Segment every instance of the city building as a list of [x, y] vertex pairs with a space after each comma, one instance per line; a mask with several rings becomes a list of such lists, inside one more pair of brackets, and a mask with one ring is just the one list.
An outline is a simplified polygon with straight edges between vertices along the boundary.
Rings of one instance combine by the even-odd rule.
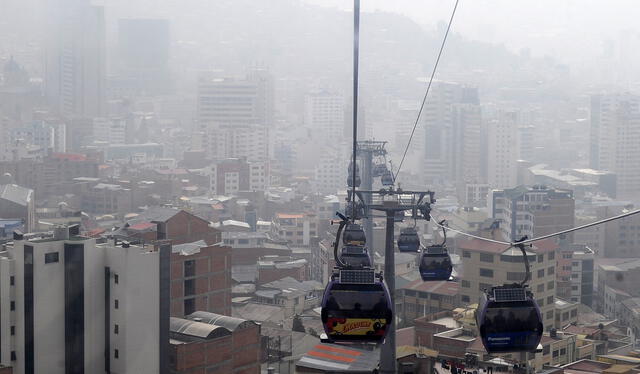
[[308, 246], [311, 241], [311, 237], [318, 237], [318, 218], [315, 214], [307, 213], [277, 213], [272, 221], [271, 233], [273, 238], [278, 238], [291, 244], [299, 246], [301, 245]]
[[108, 144], [124, 144], [129, 143], [127, 136], [127, 121], [123, 118], [109, 118], [97, 117], [93, 119], [93, 142], [105, 142]]
[[95, 240], [79, 236], [73, 226], [55, 229], [53, 237], [25, 241], [21, 235], [16, 235], [12, 245], [5, 245], [0, 255], [0, 312], [3, 317], [0, 324], [0, 359], [3, 365], [12, 366], [16, 374], [50, 373], [59, 374], [74, 372], [147, 373], [166, 373], [169, 336], [169, 262], [170, 246], [137, 246], [111, 240], [97, 245]]
[[425, 316], [445, 311], [450, 311], [456, 308], [459, 304], [460, 299], [458, 294], [460, 286], [457, 282], [435, 281], [424, 282], [421, 278], [404, 286], [396, 291], [395, 299], [396, 305], [396, 315], [401, 326], [412, 326], [415, 320]]
[[[600, 232], [603, 237], [603, 245], [601, 255], [608, 258], [635, 258], [640, 257], [640, 216], [634, 215], [604, 224]], [[631, 205], [623, 207], [618, 206], [602, 207], [596, 212], [598, 220], [629, 212], [635, 208]]]
[[[500, 221], [500, 229], [505, 240], [517, 240], [525, 236], [531, 238], [549, 234], [574, 227], [575, 202], [572, 191], [552, 188], [545, 186], [537, 185], [533, 186], [520, 186], [515, 188], [500, 190], [491, 190], [489, 200], [489, 213], [492, 218]], [[568, 233], [569, 238], [574, 237]]]
[[344, 190], [347, 186], [348, 162], [336, 152], [326, 152], [318, 156], [314, 171], [314, 177], [313, 182], [315, 190], [320, 193], [335, 194], [339, 191]]
[[207, 171], [209, 175], [209, 191], [211, 196], [222, 195], [235, 195], [240, 191], [266, 191], [269, 183], [269, 170], [268, 163], [264, 161], [252, 161], [250, 162], [245, 159], [231, 158], [213, 162]]
[[596, 262], [596, 274], [595, 279], [597, 279], [597, 291], [594, 302], [596, 311], [604, 314], [608, 316], [612, 316], [615, 309], [615, 304], [626, 298], [635, 297], [640, 297], [640, 290], [637, 286], [640, 281], [640, 259], [634, 258], [599, 258]]
[[457, 181], [463, 188], [465, 183], [479, 183], [481, 155], [481, 113], [477, 88], [466, 87], [457, 83], [447, 82], [435, 82], [429, 99], [425, 105], [422, 115], [422, 120], [425, 125], [425, 148], [423, 171], [426, 183], [432, 183], [436, 181], [451, 180]]
[[45, 60], [45, 94], [50, 104], [61, 114], [71, 116], [94, 117], [104, 115], [106, 102], [106, 58], [105, 53], [106, 47], [104, 7], [93, 6], [88, 2], [69, 2], [57, 0], [47, 3], [47, 34]]
[[169, 67], [170, 47], [170, 25], [168, 19], [119, 19], [118, 24], [118, 48], [117, 79], [111, 79], [112, 86], [116, 86], [114, 80], [118, 82], [119, 91], [124, 94], [131, 93], [166, 93], [171, 86]]
[[174, 374], [210, 373], [260, 374], [261, 332], [260, 325], [254, 322], [218, 314], [198, 311], [190, 315], [185, 319], [172, 317], [170, 323], [170, 330], [169, 373]]
[[345, 98], [341, 94], [324, 90], [320, 90], [309, 93], [305, 96], [304, 107], [304, 124], [306, 128], [310, 130], [314, 139], [331, 144], [333, 144], [343, 138], [345, 123]]
[[281, 279], [284, 277], [290, 277], [301, 282], [308, 280], [308, 262], [304, 259], [294, 259], [288, 256], [281, 256], [269, 255], [261, 258], [257, 263], [257, 269], [258, 273], [257, 286], [261, 285]]
[[593, 305], [594, 291], [594, 262], [595, 254], [588, 246], [576, 244], [570, 245], [561, 244], [559, 251], [557, 262], [556, 279], [556, 296], [572, 302], [578, 302], [591, 307]]
[[209, 159], [245, 158], [249, 161], [260, 161], [264, 162], [269, 160], [270, 150], [270, 129], [260, 124], [238, 124], [234, 125], [222, 125], [207, 128], [200, 137], [201, 146]]
[[640, 96], [630, 93], [612, 93], [591, 95], [591, 124], [590, 147], [590, 167], [594, 169], [607, 170], [617, 174], [617, 196], [624, 198], [635, 198], [640, 188], [640, 148], [636, 145], [640, 144]]
[[497, 119], [489, 121], [488, 126], [488, 152], [487, 181], [490, 187], [494, 189], [503, 189], [512, 188], [517, 185], [517, 160], [518, 156], [517, 143], [517, 112], [500, 112]]
[[268, 71], [257, 69], [249, 72], [244, 79], [237, 79], [226, 77], [218, 77], [210, 73], [202, 74], [198, 80], [198, 95], [197, 118], [201, 131], [213, 127], [227, 126], [232, 128], [241, 125], [251, 125], [256, 124], [269, 128], [273, 123], [274, 108], [273, 85], [273, 79]]
[[[525, 275], [523, 258], [520, 249], [514, 247], [506, 249], [504, 245], [482, 241], [478, 239], [456, 241], [456, 253], [460, 253], [462, 258], [462, 268], [459, 292], [462, 305], [475, 302], [479, 299], [481, 293], [495, 285], [507, 284], [522, 281]], [[533, 246], [527, 249], [527, 254], [531, 268], [531, 279], [528, 284], [540, 306], [545, 330], [549, 330], [554, 326], [555, 296], [555, 287], [556, 253], [558, 246], [548, 239], [541, 241], [535, 242]]]

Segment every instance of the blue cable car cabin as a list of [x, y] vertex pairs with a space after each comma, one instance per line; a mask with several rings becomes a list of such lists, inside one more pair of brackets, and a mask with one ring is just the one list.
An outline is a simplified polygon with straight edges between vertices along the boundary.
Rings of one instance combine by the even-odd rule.
[[419, 266], [419, 271], [423, 281], [445, 281], [450, 280], [453, 269], [452, 262], [445, 245], [433, 245], [425, 248], [419, 257], [420, 261]]
[[496, 286], [481, 295], [478, 311], [476, 313], [477, 323], [484, 348], [490, 353], [517, 352], [534, 352], [539, 345], [543, 332], [543, 328], [541, 312], [531, 292], [519, 284]]
[[392, 174], [388, 169], [381, 177], [381, 184], [384, 186], [393, 186], [394, 182], [394, 179]]
[[400, 252], [418, 252], [420, 245], [420, 241], [418, 233], [414, 227], [409, 227], [401, 230], [397, 241], [397, 245]]
[[364, 231], [360, 225], [355, 223], [348, 223], [342, 236], [343, 244], [344, 245], [364, 246], [366, 243], [366, 237]]
[[322, 303], [321, 318], [325, 332], [329, 340], [338, 342], [351, 341], [379, 343], [383, 342], [393, 317], [389, 292], [381, 276], [375, 274], [374, 269], [352, 270], [340, 269], [333, 274], [325, 290]]
[[342, 247], [340, 258], [343, 264], [350, 267], [359, 268], [369, 268], [373, 267], [371, 259], [369, 252], [366, 247], [362, 246], [351, 245], [347, 245]]

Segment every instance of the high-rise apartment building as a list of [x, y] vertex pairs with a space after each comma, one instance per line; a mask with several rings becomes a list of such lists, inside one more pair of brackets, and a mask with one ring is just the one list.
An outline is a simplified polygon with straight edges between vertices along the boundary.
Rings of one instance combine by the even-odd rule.
[[12, 366], [16, 374], [50, 373], [55, 374], [78, 373], [166, 373], [168, 364], [169, 324], [169, 264], [170, 246], [136, 246], [112, 241], [96, 245], [95, 239], [77, 236], [72, 227], [56, 229], [54, 238], [25, 241], [21, 235], [16, 236], [12, 246], [5, 246], [0, 254], [0, 312], [3, 317], [0, 321], [0, 363]]
[[266, 191], [269, 181], [269, 174], [268, 162], [260, 161], [249, 162], [244, 159], [230, 158], [214, 162], [209, 169], [209, 191], [211, 195], [232, 195], [236, 194], [240, 191]]
[[269, 128], [273, 123], [273, 109], [274, 104], [272, 76], [265, 70], [251, 70], [244, 79], [239, 79], [216, 77], [209, 74], [203, 74], [198, 81], [198, 95], [197, 118], [201, 132], [210, 127], [220, 127], [257, 124]]
[[306, 95], [305, 99], [304, 116], [304, 121], [305, 127], [309, 129], [315, 138], [330, 144], [334, 144], [341, 141], [344, 136], [345, 120], [345, 99], [343, 95], [325, 90], [319, 90]]
[[[505, 240], [517, 240], [525, 236], [531, 238], [548, 234], [574, 227], [575, 203], [572, 191], [537, 185], [532, 187], [524, 186], [508, 189], [490, 191], [489, 201], [489, 214], [495, 219], [501, 222], [500, 229]], [[568, 233], [569, 238], [574, 237]]]
[[427, 183], [445, 180], [455, 180], [461, 185], [467, 182], [478, 182], [480, 168], [481, 148], [480, 132], [481, 128], [481, 113], [477, 89], [463, 86], [457, 83], [439, 82], [434, 85], [432, 94], [422, 113], [422, 120], [425, 125], [425, 137], [424, 174]]
[[202, 146], [208, 158], [212, 159], [245, 158], [249, 161], [267, 161], [269, 158], [270, 150], [269, 145], [270, 131], [267, 127], [260, 125], [237, 124], [232, 126], [210, 127], [205, 131], [202, 141]]
[[[483, 290], [489, 290], [491, 286], [521, 282], [525, 275], [523, 253], [517, 248], [505, 249], [505, 246], [476, 239], [458, 241], [457, 246], [462, 258], [462, 271], [459, 291], [462, 304], [475, 303]], [[529, 283], [529, 289], [533, 292], [541, 310], [545, 330], [548, 330], [554, 326], [554, 310], [556, 255], [557, 245], [549, 240], [544, 240], [527, 249], [527, 254], [531, 268], [531, 279]]]
[[65, 0], [54, 0], [47, 3], [49, 19], [46, 47], [45, 62], [45, 94], [51, 105], [63, 115], [89, 117], [99, 116], [104, 114], [106, 102], [105, 65], [105, 19], [103, 7], [91, 6], [89, 1]]
[[488, 124], [488, 142], [487, 140], [488, 152], [487, 176], [489, 187], [498, 189], [511, 188], [516, 187], [517, 181], [517, 161], [518, 157], [517, 140], [517, 112], [500, 112], [497, 119], [491, 120]]
[[620, 197], [635, 198], [640, 190], [640, 145], [640, 96], [628, 93], [609, 94], [593, 95], [591, 101], [590, 167], [594, 169], [608, 170], [617, 173], [618, 194]]

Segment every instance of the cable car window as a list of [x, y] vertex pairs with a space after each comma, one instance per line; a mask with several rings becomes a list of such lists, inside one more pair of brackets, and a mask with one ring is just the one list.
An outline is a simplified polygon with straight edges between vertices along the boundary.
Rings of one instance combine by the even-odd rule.
[[428, 270], [436, 270], [445, 269], [452, 266], [449, 256], [444, 255], [434, 255], [434, 257], [427, 255], [422, 257], [421, 268]]
[[384, 290], [378, 285], [358, 285], [358, 289], [353, 289], [353, 285], [346, 285], [336, 284], [331, 290], [327, 303], [326, 308], [332, 311], [332, 314], [336, 315], [343, 311], [348, 311], [348, 316], [353, 318], [358, 311], [379, 313], [380, 317], [385, 317], [388, 310], [388, 305]]
[[522, 306], [520, 307], [514, 306], [502, 308], [491, 308], [487, 309], [484, 321], [484, 325], [487, 334], [504, 332], [506, 330], [512, 333], [523, 332], [529, 333], [536, 330], [538, 327], [538, 317], [536, 309], [528, 306]]

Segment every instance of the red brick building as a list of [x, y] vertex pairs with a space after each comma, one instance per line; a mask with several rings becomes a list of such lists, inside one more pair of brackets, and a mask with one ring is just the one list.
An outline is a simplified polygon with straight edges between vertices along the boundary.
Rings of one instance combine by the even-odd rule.
[[239, 374], [255, 374], [260, 373], [260, 326], [253, 322], [217, 314], [205, 312], [195, 312], [186, 319], [172, 317], [170, 324], [170, 374], [226, 373]]
[[132, 240], [144, 238], [146, 243], [161, 240], [169, 240], [173, 246], [171, 258], [171, 315], [181, 317], [199, 310], [231, 315], [231, 247], [221, 245], [222, 239], [220, 231], [210, 226], [210, 222], [186, 211], [159, 207], [153, 207], [142, 213], [114, 234]]
[[285, 277], [291, 277], [301, 282], [307, 280], [309, 271], [307, 261], [303, 259], [297, 259], [295, 260], [290, 257], [266, 256], [259, 260], [257, 265], [258, 273], [258, 278], [257, 285], [261, 285], [281, 279]]

